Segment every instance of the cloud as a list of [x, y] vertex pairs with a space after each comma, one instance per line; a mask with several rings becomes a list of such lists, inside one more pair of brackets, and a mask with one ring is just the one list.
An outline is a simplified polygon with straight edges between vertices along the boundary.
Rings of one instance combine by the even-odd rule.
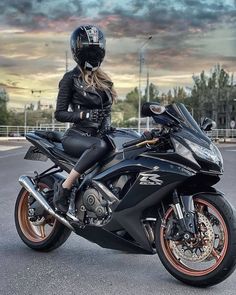
[[15, 89], [13, 90], [17, 89], [24, 90], [26, 89], [22, 87], [17, 87], [15, 84], [10, 82], [11, 83], [0, 83], [0, 88], [7, 88], [8, 90], [11, 89]]
[[[71, 31], [80, 24], [89, 23], [95, 23], [104, 30], [107, 37], [114, 39], [128, 38], [138, 40], [133, 47], [133, 51], [137, 51], [141, 43], [147, 35], [152, 34], [154, 38], [150, 44], [150, 48], [161, 48], [167, 50], [171, 48], [182, 51], [186, 48], [191, 48], [187, 42], [193, 38], [200, 37], [207, 32], [215, 30], [227, 20], [228, 24], [234, 24], [236, 19], [235, 11], [223, 1], [219, 1], [171, 0], [161, 0], [157, 1], [149, 0], [144, 1], [138, 0], [127, 1], [127, 0], [120, 1], [118, 5], [116, 1], [74, 0], [63, 0], [41, 1], [35, 0], [31, 1], [25, 0], [20, 1], [14, 0], [2, 0], [0, 7], [2, 13], [0, 17], [0, 25], [2, 22], [6, 26], [5, 31], [10, 30], [16, 30], [16, 35], [24, 35], [31, 32], [36, 34], [44, 32], [57, 32], [64, 33], [64, 42], [61, 41], [56, 48], [68, 48], [68, 41]], [[54, 41], [46, 41], [45, 44], [50, 44], [55, 46], [57, 41], [53, 38]], [[3, 63], [2, 67], [10, 67], [11, 63]], [[37, 49], [31, 48], [34, 52], [33, 56], [37, 56]], [[192, 51], [197, 50], [196, 43]], [[115, 48], [111, 49], [116, 52]]]
[[143, 9], [145, 6], [145, 1], [141, 0], [133, 0], [132, 2], [133, 8], [133, 12], [136, 13]]
[[32, 0], [34, 1], [25, 0], [21, 1], [15, 0], [2, 0], [0, 4], [1, 15], [0, 18], [0, 23], [2, 22], [7, 25], [26, 29], [28, 31], [43, 29], [47, 30], [48, 26], [54, 31], [57, 31], [57, 27], [58, 21], [63, 22], [63, 21], [70, 22], [70, 18], [76, 17], [77, 18], [83, 15], [86, 8], [79, 0], [70, 0], [66, 1], [60, 0], [44, 1]]
[[140, 36], [147, 33], [156, 34], [163, 32], [193, 32], [198, 30], [202, 31], [215, 28], [218, 24], [223, 23], [226, 19], [232, 23], [235, 21], [235, 13], [230, 6], [223, 1], [214, 2], [210, 1], [181, 0], [176, 1], [172, 0], [161, 0], [157, 1], [149, 0], [143, 1], [139, 0], [127, 1], [121, 1], [120, 3], [102, 0], [103, 1], [77, 0], [54, 0], [50, 1], [26, 0], [2, 0], [0, 4], [1, 15], [0, 22], [11, 26], [16, 27], [30, 31], [44, 30], [57, 31], [59, 30], [70, 31], [79, 24], [92, 22], [100, 25], [106, 32], [108, 36], [118, 37], [125, 36]]
[[[132, 88], [138, 85], [139, 49], [149, 34], [154, 35], [145, 50], [145, 58], [149, 64], [151, 80], [161, 87], [172, 88], [175, 80], [177, 84], [191, 83], [191, 75], [205, 69], [209, 69], [218, 62], [222, 63], [231, 71], [235, 70], [236, 64], [234, 52], [235, 48], [235, 32], [236, 11], [233, 1], [213, 0], [124, 0], [117, 1], [105, 0], [30, 0], [1, 0], [0, 5], [1, 12], [0, 19], [0, 68], [1, 82], [7, 86], [13, 99], [19, 94], [23, 97], [29, 96], [29, 86], [38, 89], [57, 88], [58, 83], [65, 70], [65, 50], [70, 51], [69, 44], [70, 33], [79, 25], [87, 23], [97, 24], [105, 33], [107, 37], [107, 52], [103, 67], [112, 77], [119, 93], [123, 95]], [[226, 39], [222, 41], [221, 36], [226, 36], [225, 31], [229, 31]], [[6, 81], [10, 80], [19, 82], [14, 85]], [[70, 69], [74, 66], [70, 55]], [[145, 65], [142, 73], [145, 75]], [[224, 28], [221, 35], [220, 28]]]
[[[236, 19], [230, 7], [222, 1], [218, 1], [217, 3], [204, 1], [173, 1], [169, 0], [163, 1], [154, 1], [148, 0], [142, 3], [139, 1], [133, 1], [133, 6], [129, 8], [126, 7], [116, 6], [111, 10], [100, 10], [98, 14], [100, 18], [100, 24], [105, 26], [109, 33], [116, 37], [125, 36], [140, 36], [147, 33], [154, 34], [177, 32], [184, 32], [188, 34], [192, 34], [216, 28], [219, 24], [223, 24], [225, 20], [229, 21], [228, 17], [231, 17], [230, 22]], [[133, 13], [135, 8], [137, 13]]]

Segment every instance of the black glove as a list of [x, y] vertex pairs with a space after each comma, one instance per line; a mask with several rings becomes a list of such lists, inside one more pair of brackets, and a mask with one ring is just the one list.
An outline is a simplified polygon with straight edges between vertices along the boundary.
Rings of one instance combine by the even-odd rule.
[[79, 117], [81, 120], [86, 119], [87, 119], [93, 122], [99, 122], [100, 118], [101, 109], [90, 109], [88, 110], [80, 110], [79, 113]]
[[152, 132], [151, 132], [147, 130], [145, 130], [142, 135], [142, 138], [145, 140], [149, 140], [153, 139], [153, 135]]
[[149, 131], [147, 130], [145, 130], [142, 134], [142, 138], [145, 140], [150, 140], [154, 138], [159, 138], [161, 134], [161, 130], [157, 129], [153, 129]]

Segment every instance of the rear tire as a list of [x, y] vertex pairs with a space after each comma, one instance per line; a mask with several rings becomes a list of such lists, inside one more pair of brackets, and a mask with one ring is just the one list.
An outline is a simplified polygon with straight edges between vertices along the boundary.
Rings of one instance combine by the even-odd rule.
[[[42, 218], [42, 221], [37, 222], [40, 225], [36, 225], [28, 219], [28, 200], [29, 194], [23, 187], [20, 191], [16, 201], [15, 208], [15, 223], [17, 231], [20, 237], [25, 244], [32, 249], [39, 251], [48, 252], [53, 250], [59, 247], [66, 242], [71, 233], [71, 230], [50, 215], [47, 218], [47, 220]], [[40, 182], [39, 187], [43, 189], [46, 188], [53, 188], [53, 181], [49, 178], [43, 178]]]
[[[176, 253], [175, 243], [183, 249], [181, 242], [175, 242], [165, 239], [165, 229], [162, 224], [162, 222], [159, 217], [156, 226], [156, 230], [155, 237], [157, 252], [163, 264], [169, 273], [173, 275], [177, 279], [189, 285], [200, 287], [205, 287], [217, 284], [225, 280], [234, 270], [236, 266], [236, 222], [235, 211], [222, 195], [205, 195], [199, 195], [194, 198], [194, 204], [198, 206], [207, 206], [210, 208], [214, 208], [215, 212], [220, 216], [218, 220], [222, 223], [222, 227], [224, 231], [222, 235], [224, 238], [224, 245], [220, 244], [219, 248], [223, 250], [220, 253], [216, 252], [214, 246], [209, 256], [205, 260], [199, 261], [204, 265], [208, 263], [211, 259], [217, 261], [210, 267], [206, 266], [206, 269], [202, 270], [197, 269], [193, 269], [192, 265], [188, 266], [182, 262], [181, 251], [179, 257]], [[171, 215], [172, 208], [169, 208], [165, 214], [164, 220], [167, 220]], [[202, 217], [206, 224], [208, 221]], [[214, 235], [214, 241], [216, 241], [216, 235]], [[184, 251], [182, 255], [186, 255]], [[189, 257], [194, 257], [190, 255]]]

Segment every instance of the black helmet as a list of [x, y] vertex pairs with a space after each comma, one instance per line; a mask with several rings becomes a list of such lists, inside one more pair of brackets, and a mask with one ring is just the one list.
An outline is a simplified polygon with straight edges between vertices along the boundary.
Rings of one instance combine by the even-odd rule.
[[83, 68], [87, 70], [93, 71], [97, 69], [100, 65], [105, 55], [105, 44], [106, 42], [105, 37], [101, 30], [95, 26], [91, 25], [79, 26], [72, 34], [70, 41], [71, 49], [74, 60]]

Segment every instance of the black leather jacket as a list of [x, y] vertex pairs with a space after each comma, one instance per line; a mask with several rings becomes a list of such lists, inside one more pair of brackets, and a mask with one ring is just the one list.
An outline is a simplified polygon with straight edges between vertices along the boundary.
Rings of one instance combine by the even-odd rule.
[[[111, 117], [111, 113], [112, 97], [111, 92], [106, 89], [102, 96], [101, 93], [92, 87], [87, 87], [86, 83], [81, 79], [80, 75], [80, 71], [77, 66], [71, 71], [67, 72], [62, 79], [59, 84], [59, 91], [57, 99], [57, 104], [55, 113], [55, 117], [57, 121], [64, 122], [69, 122], [73, 123], [78, 127], [86, 128], [92, 127], [98, 129], [102, 127], [102, 125], [110, 126]], [[80, 119], [80, 110], [90, 110], [93, 109], [100, 109], [103, 121], [95, 122], [91, 121], [88, 119]], [[72, 111], [68, 111], [69, 106]], [[112, 82], [110, 82], [111, 86], [112, 88]]]

